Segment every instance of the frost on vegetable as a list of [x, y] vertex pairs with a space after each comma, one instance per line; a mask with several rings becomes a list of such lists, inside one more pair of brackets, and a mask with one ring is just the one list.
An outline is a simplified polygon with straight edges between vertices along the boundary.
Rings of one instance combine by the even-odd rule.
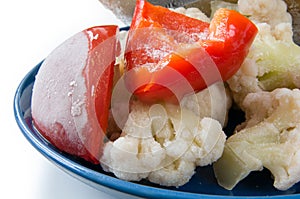
[[264, 168], [269, 169], [274, 178], [274, 187], [280, 190], [286, 190], [296, 183], [300, 181], [300, 92], [298, 89], [290, 90], [282, 87], [271, 92], [263, 92], [248, 94], [243, 103], [245, 110], [247, 120], [243, 125], [243, 129], [237, 132], [226, 141], [224, 152], [221, 158], [213, 165], [215, 174], [219, 184], [227, 189], [232, 189], [236, 184], [247, 176], [251, 172], [261, 170]]
[[211, 164], [219, 158], [222, 154], [226, 137], [219, 122], [210, 118], [205, 118], [201, 119], [192, 112], [186, 109], [173, 105], [165, 105], [155, 104], [151, 106], [142, 104], [138, 102], [133, 104], [132, 110], [129, 115], [121, 136], [116, 141], [106, 143], [101, 161], [101, 165], [105, 171], [114, 173], [118, 178], [130, 181], [138, 181], [142, 179], [147, 179], [154, 183], [167, 186], [180, 186], [188, 182], [194, 173], [196, 166], [203, 166]]

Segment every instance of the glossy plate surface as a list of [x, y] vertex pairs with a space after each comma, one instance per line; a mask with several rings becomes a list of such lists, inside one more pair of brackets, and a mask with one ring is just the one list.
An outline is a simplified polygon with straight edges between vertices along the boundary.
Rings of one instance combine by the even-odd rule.
[[[190, 182], [183, 186], [178, 188], [173, 188], [159, 186], [145, 181], [135, 183], [123, 181], [114, 177], [113, 175], [103, 171], [100, 166], [92, 165], [82, 160], [64, 153], [63, 153], [47, 142], [32, 126], [31, 108], [31, 102], [32, 88], [35, 80], [35, 76], [39, 69], [41, 62], [28, 73], [21, 82], [16, 92], [14, 102], [14, 108], [16, 121], [20, 128], [23, 134], [34, 147], [38, 151], [61, 169], [84, 182], [103, 191], [103, 190], [114, 195], [122, 196], [124, 198], [130, 196], [136, 196], [148, 198], [166, 198], [173, 199], [180, 198], [184, 199], [193, 198], [205, 198], [209, 199], [222, 198], [230, 199], [231, 198], [247, 198], [251, 195], [253, 199], [258, 198], [278, 199], [289, 198], [300, 198], [300, 183], [295, 185], [287, 191], [279, 191], [273, 188], [271, 175], [266, 169], [261, 172], [252, 172], [247, 178], [241, 182], [231, 191], [226, 190], [219, 186], [216, 181], [211, 167], [198, 168], [196, 173], [193, 177]], [[240, 118], [241, 116], [236, 112], [231, 112], [231, 117]]]

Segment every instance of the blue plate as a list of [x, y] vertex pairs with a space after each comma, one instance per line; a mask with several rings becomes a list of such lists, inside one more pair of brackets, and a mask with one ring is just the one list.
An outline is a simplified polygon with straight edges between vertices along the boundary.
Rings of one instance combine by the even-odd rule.
[[[266, 169], [261, 172], [254, 172], [241, 182], [231, 191], [226, 190], [219, 186], [215, 180], [212, 168], [210, 166], [196, 169], [198, 170], [189, 183], [179, 188], [171, 187], [165, 187], [152, 184], [146, 181], [136, 182], [128, 182], [118, 179], [111, 174], [103, 171], [99, 165], [93, 165], [81, 159], [71, 156], [60, 151], [44, 139], [33, 127], [31, 113], [31, 101], [32, 89], [36, 75], [42, 62], [41, 62], [28, 73], [21, 82], [16, 92], [14, 102], [14, 109], [16, 121], [20, 128], [23, 134], [32, 145], [43, 155], [60, 168], [66, 172], [89, 185], [106, 192], [112, 195], [124, 198], [130, 196], [138, 196], [147, 198], [190, 199], [202, 198], [209, 199], [224, 198], [228, 199], [235, 198], [247, 198], [250, 196], [254, 199], [266, 197], [270, 199], [300, 198], [300, 183], [295, 185], [287, 191], [279, 191], [272, 187], [273, 182], [271, 175]], [[240, 118], [237, 112], [231, 112], [231, 117]]]

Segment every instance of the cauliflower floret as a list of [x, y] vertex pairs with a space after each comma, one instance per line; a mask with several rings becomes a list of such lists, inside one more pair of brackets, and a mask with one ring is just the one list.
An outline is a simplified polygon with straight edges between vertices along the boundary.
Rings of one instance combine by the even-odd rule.
[[[246, 59], [237, 73], [227, 81], [232, 92], [234, 100], [241, 106], [242, 106], [241, 102], [248, 93], [263, 91], [271, 91], [277, 88], [283, 87], [292, 88], [300, 88], [300, 47], [292, 42], [292, 34], [288, 33], [291, 29], [291, 24], [279, 24], [277, 27], [277, 37], [283, 40], [277, 40], [271, 31], [270, 25], [263, 23], [257, 25], [259, 33], [252, 46]], [[280, 33], [281, 31], [285, 33]]]
[[186, 161], [182, 159], [174, 160], [175, 161], [171, 164], [167, 165], [164, 167], [149, 174], [148, 179], [151, 182], [157, 183], [166, 186], [178, 186], [176, 187], [183, 185], [188, 182], [195, 172], [195, 163]]
[[181, 106], [187, 109], [192, 111], [198, 116], [201, 118], [206, 117], [210, 117], [214, 119], [219, 121], [222, 125], [223, 127], [227, 125], [226, 124], [228, 119], [228, 112], [231, 107], [232, 103], [231, 95], [229, 89], [222, 82], [218, 82], [199, 92], [195, 94], [185, 96], [181, 101]]
[[119, 178], [130, 181], [137, 181], [143, 179], [147, 179], [154, 183], [167, 186], [180, 186], [188, 182], [194, 173], [196, 166], [204, 166], [212, 163], [218, 159], [222, 154], [226, 137], [219, 122], [210, 118], [199, 119], [193, 112], [176, 105], [164, 105], [157, 104], [150, 106], [139, 102], [133, 104], [132, 110], [129, 115], [120, 138], [113, 142], [106, 143], [101, 161], [101, 165], [105, 171], [112, 172]]
[[227, 82], [231, 91], [234, 102], [240, 106], [243, 110], [242, 103], [242, 102], [247, 94], [249, 93], [253, 93], [258, 92], [263, 90], [259, 87], [259, 83], [257, 77], [258, 71], [258, 67], [256, 63], [253, 59], [247, 57], [244, 61], [240, 68]]
[[108, 142], [105, 147], [101, 160], [103, 163], [102, 165], [104, 170], [113, 172], [118, 178], [130, 181], [138, 181], [142, 179], [147, 177], [152, 170], [157, 170], [160, 165], [160, 163], [165, 157], [165, 150], [153, 139], [139, 139], [129, 136], [119, 137], [115, 142]]
[[244, 178], [252, 171], [261, 170], [265, 167], [274, 175], [274, 187], [280, 190], [286, 190], [296, 183], [300, 181], [300, 94], [300, 90], [296, 89], [292, 90], [286, 88], [282, 88], [269, 92], [263, 92], [248, 94], [243, 103], [247, 119], [243, 129], [228, 138], [225, 145], [224, 152], [221, 158], [213, 165], [216, 177], [220, 185], [228, 189], [232, 189], [236, 184]]
[[183, 108], [181, 111], [175, 106], [166, 106], [169, 113], [169, 117], [173, 127], [176, 133], [174, 138], [171, 140], [165, 140], [164, 145], [166, 149], [166, 153], [171, 157], [176, 158], [180, 156], [182, 160], [183, 159], [192, 162], [196, 162], [196, 166], [205, 166], [210, 164], [215, 161], [222, 155], [224, 144], [226, 137], [222, 130], [222, 127], [219, 122], [211, 118], [205, 117], [201, 119], [197, 119], [193, 113], [193, 112]]
[[252, 21], [260, 23], [264, 22], [270, 24], [271, 26], [275, 26], [280, 23], [286, 22], [287, 23], [291, 23], [292, 21], [291, 15], [287, 12], [287, 6], [285, 2], [281, 0], [239, 0], [238, 2], [238, 6], [239, 12], [249, 17]]
[[[267, 1], [257, 0], [255, 1], [239, 0], [239, 8], [242, 13], [246, 14], [250, 14], [259, 30], [258, 34], [251, 47], [247, 57], [240, 69], [232, 78], [227, 81], [232, 92], [234, 101], [239, 105], [242, 106], [242, 101], [248, 93], [263, 91], [271, 91], [277, 88], [283, 87], [294, 88], [300, 88], [300, 47], [296, 45], [293, 41], [292, 23], [290, 19], [289, 14], [286, 10], [286, 5], [282, 0], [278, 5], [275, 3], [271, 3]], [[255, 11], [255, 6], [266, 7], [262, 12], [258, 11], [260, 15]], [[269, 18], [263, 17], [264, 15], [269, 16]], [[268, 10], [271, 6], [272, 10]]]

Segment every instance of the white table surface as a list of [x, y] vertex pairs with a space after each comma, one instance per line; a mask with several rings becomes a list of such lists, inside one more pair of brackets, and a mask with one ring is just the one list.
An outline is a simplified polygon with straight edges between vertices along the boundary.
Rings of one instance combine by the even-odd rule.
[[1, 127], [0, 150], [1, 160], [0, 173], [1, 185], [0, 198], [45, 199], [59, 199], [63, 198], [82, 199], [104, 198], [109, 199], [113, 197], [88, 186], [80, 181], [72, 177], [56, 167], [31, 146], [20, 131], [15, 121], [13, 111], [13, 99], [15, 91], [19, 83], [28, 71], [44, 58], [58, 45], [66, 39], [76, 33], [88, 27], [96, 25], [113, 24], [123, 26], [124, 24], [115, 17], [110, 11], [106, 9], [96, 0], [13, 0], [11, 1], [2, 1], [0, 8], [0, 22], [1, 27], [0, 40], [0, 45], [1, 53], [0, 57], [1, 69], [0, 87], [1, 95], [0, 121]]

